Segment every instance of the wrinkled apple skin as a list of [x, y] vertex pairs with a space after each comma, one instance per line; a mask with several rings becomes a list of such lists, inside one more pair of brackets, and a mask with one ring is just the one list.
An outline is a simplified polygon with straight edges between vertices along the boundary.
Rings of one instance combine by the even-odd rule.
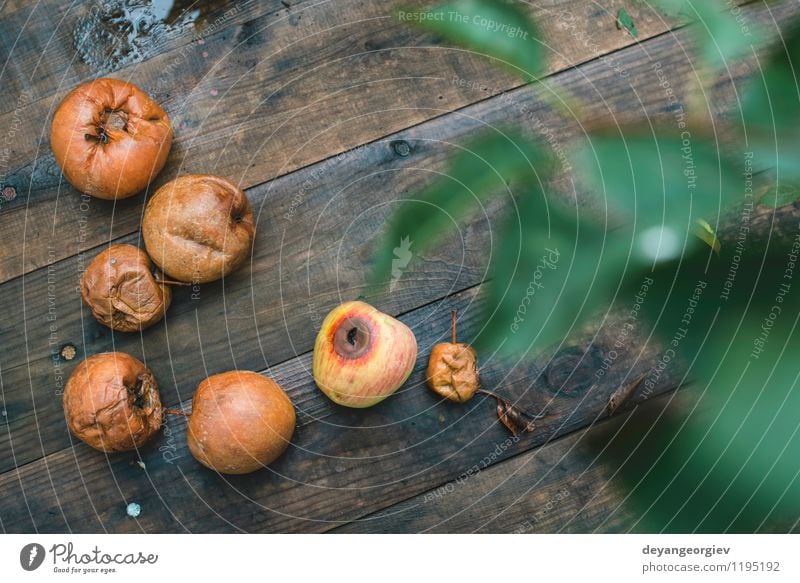
[[480, 379], [477, 367], [477, 353], [470, 345], [463, 343], [451, 343], [447, 342], [435, 345], [431, 351], [427, 372], [427, 382], [429, 387], [442, 397], [455, 402], [463, 403], [471, 399], [480, 387]]
[[50, 141], [54, 156], [66, 179], [78, 190], [94, 197], [109, 200], [128, 198], [145, 189], [149, 183], [164, 167], [173, 140], [173, 130], [167, 113], [143, 91], [133, 84], [117, 79], [103, 78], [87, 82], [72, 90], [63, 100], [54, 114]]
[[240, 267], [250, 255], [255, 235], [255, 225], [251, 206], [245, 194], [238, 186], [223, 178], [211, 175], [183, 175], [160, 187], [146, 205], [142, 222], [142, 236], [148, 254], [156, 265], [170, 277], [179, 281], [195, 284], [206, 283], [225, 277]]
[[74, 435], [95, 449], [109, 453], [135, 450], [141, 447], [159, 431], [163, 422], [164, 411], [161, 405], [157, 382], [152, 372], [139, 360], [123, 352], [106, 352], [92, 355], [78, 365], [68, 380], [63, 395], [63, 403], [67, 426]]
[[408, 378], [414, 366], [417, 355], [417, 344], [414, 334], [405, 324], [361, 301], [351, 301], [343, 304], [331, 311], [323, 322], [315, 343], [312, 368], [316, 384], [330, 399], [341, 405], [356, 408], [364, 408], [372, 406], [383, 400], [397, 390]]
[[121, 332], [132, 332], [146, 329], [161, 320], [170, 304], [172, 293], [169, 286], [157, 282], [153, 274], [153, 265], [144, 251], [132, 245], [118, 244], [109, 247], [94, 258], [85, 269], [80, 281], [81, 294], [84, 304], [90, 308], [95, 318], [104, 325]]

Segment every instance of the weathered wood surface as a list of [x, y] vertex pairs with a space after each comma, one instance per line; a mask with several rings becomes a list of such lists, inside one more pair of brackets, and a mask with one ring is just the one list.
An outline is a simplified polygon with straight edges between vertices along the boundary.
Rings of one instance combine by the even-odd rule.
[[[84, 265], [93, 255], [71, 257], [0, 287], [2, 304], [23, 306], [2, 326], [2, 336], [20, 339], [0, 354], [3, 373], [7, 432], [0, 434], [0, 470], [28, 462], [68, 445], [58, 392], [75, 364], [57, 358], [61, 345], [72, 342], [78, 349], [78, 357], [114, 349], [129, 352], [144, 359], [160, 378], [170, 379], [161, 390], [168, 405], [191, 393], [206, 373], [195, 361], [200, 356], [212, 372], [237, 367], [260, 370], [310, 350], [316, 330], [324, 314], [343, 299], [351, 299], [362, 293], [371, 253], [384, 222], [397, 201], [418, 190], [436, 170], [443, 170], [453, 147], [483, 128], [509, 123], [527, 128], [534, 134], [565, 140], [581, 129], [543, 105], [536, 90], [528, 87], [482, 102], [445, 118], [440, 118], [250, 190], [248, 195], [259, 213], [257, 243], [252, 263], [221, 284], [204, 286], [199, 291], [180, 288], [164, 323], [139, 335], [112, 334], [83, 309], [75, 287]], [[498, 211], [509, 206], [500, 198], [460, 230], [454, 227], [447, 243], [432, 252], [414, 258], [390, 294], [370, 299], [389, 313], [401, 313], [478, 283], [485, 277], [490, 237], [504, 227]], [[664, 90], [652, 83], [650, 54], [656, 54], [677, 89], [693, 71], [672, 39], [664, 36], [616, 54], [629, 73], [625, 84], [600, 60], [561, 74], [553, 80], [560, 88], [577, 93], [589, 80], [593, 93], [604, 97], [590, 103], [585, 112], [591, 119], [611, 115], [618, 119], [666, 116]], [[730, 84], [720, 87], [714, 99], [723, 108], [732, 91]], [[411, 146], [411, 155], [399, 156], [392, 145], [402, 139]], [[122, 240], [138, 243], [138, 234]], [[630, 107], [635, 96], [641, 109]], [[575, 197], [565, 185], [565, 197]]]
[[[585, 426], [604, 416], [608, 398], [619, 385], [648, 371], [657, 352], [656, 348], [645, 349], [633, 342], [601, 379], [595, 374], [608, 346], [619, 333], [620, 319], [611, 317], [602, 330], [586, 330], [554, 354], [544, 354], [524, 365], [485, 357], [480, 364], [483, 382], [533, 412], [547, 412], [534, 431], [512, 444], [507, 430], [496, 420], [494, 400], [480, 396], [463, 406], [443, 401], [424, 386], [426, 361], [431, 345], [448, 337], [451, 308], [459, 309], [461, 337], [469, 342], [480, 328], [480, 288], [472, 288], [439, 302], [415, 310], [402, 318], [414, 330], [421, 348], [417, 366], [403, 389], [380, 405], [362, 411], [335, 406], [317, 390], [309, 373], [309, 354], [271, 368], [267, 373], [286, 389], [299, 412], [299, 425], [288, 452], [267, 470], [243, 477], [220, 477], [196, 463], [185, 446], [185, 417], [170, 418], [166, 434], [140, 453], [146, 469], [140, 469], [133, 454], [106, 457], [80, 443], [0, 476], [0, 519], [7, 531], [193, 531], [324, 531], [440, 485], [490, 455], [491, 465]], [[136, 520], [127, 519], [124, 506], [132, 500], [142, 504], [144, 513]], [[651, 396], [673, 389], [675, 379], [663, 376]], [[189, 393], [182, 405], [189, 410]]]
[[[608, 533], [651, 532], [652, 526], [641, 520], [641, 501], [620, 483], [621, 462], [611, 462], [601, 451], [620, 439], [629, 439], [637, 433], [625, 430], [634, 412], [599, 421], [590, 428], [582, 430], [486, 468], [463, 474], [455, 480], [333, 530], [342, 533], [442, 533], [461, 532], [498, 533]], [[674, 391], [648, 400], [638, 407], [635, 414], [658, 420], [652, 426], [640, 423], [642, 442], [633, 442], [639, 447], [650, 447], [645, 432], [663, 422], [670, 413], [681, 415], [705, 406], [687, 391]], [[799, 528], [795, 516], [773, 516], [758, 532], [781, 533], [797, 533]], [[625, 451], [633, 449], [627, 444]]]
[[[7, 62], [7, 69], [2, 76], [5, 90], [0, 98], [0, 114], [8, 113], [18, 106], [18, 97], [23, 95], [28, 104], [70, 89], [85, 80], [134, 67], [153, 57], [170, 52], [180, 56], [184, 47], [228, 28], [265, 17], [275, 21], [289, 18], [289, 8], [279, 0], [217, 0], [198, 2], [176, 1], [168, 14], [144, 3], [84, 1], [66, 2], [56, 0], [22, 1], [17, 6], [5, 5], [0, 10], [0, 26], [6, 32], [0, 40], [0, 62]], [[312, 2], [296, 0], [294, 6], [297, 11]]]
[[[435, 117], [519, 85], [518, 79], [484, 59], [462, 50], [444, 48], [439, 41], [396, 19], [397, 6], [422, 6], [424, 1], [342, 0], [321, 3], [297, 2], [288, 10], [273, 1], [248, 3], [197, 43], [189, 26], [175, 39], [168, 34], [151, 49], [145, 62], [123, 60], [114, 75], [133, 81], [152, 94], [168, 111], [177, 132], [168, 164], [150, 190], [183, 172], [212, 172], [249, 187]], [[72, 30], [94, 5], [90, 2], [59, 15], [65, 8], [52, 9], [53, 22], [34, 20], [33, 41], [16, 44], [8, 37], [0, 55], [11, 64], [0, 79], [16, 90], [3, 93], [0, 138], [13, 134], [8, 153], [0, 162], [0, 182], [13, 188], [16, 197], [0, 207], [0, 231], [17, 244], [6, 246], [0, 256], [0, 282], [138, 230], [144, 195], [117, 204], [81, 198], [61, 177], [48, 146], [50, 117], [58, 102], [76, 83], [108, 72], [83, 63], [71, 43]], [[633, 43], [632, 37], [615, 27], [615, 13], [625, 0], [610, 0], [602, 8], [593, 3], [575, 0], [560, 0], [536, 9], [549, 46], [550, 71], [557, 71]], [[640, 40], [667, 31], [668, 23], [657, 13], [643, 7], [631, 9], [639, 20]], [[0, 19], [0, 28], [18, 30], [30, 16], [23, 10]], [[616, 65], [611, 55], [605, 64]]]
[[[25, 316], [10, 323], [7, 334], [24, 340], [2, 354], [8, 431], [0, 445], [2, 470], [19, 465], [67, 445], [58, 394], [74, 363], [54, 362], [52, 356], [66, 342], [76, 345], [79, 357], [116, 348], [142, 357], [160, 377], [172, 379], [164, 388], [164, 402], [175, 403], [181, 390], [196, 386], [205, 374], [192, 360], [177, 355], [200, 355], [212, 370], [224, 370], [235, 366], [259, 370], [308, 350], [322, 316], [342, 298], [353, 298], [361, 292], [369, 254], [394, 201], [426, 182], [428, 171], [441, 168], [450, 151], [444, 144], [458, 141], [482, 125], [504, 122], [532, 126], [531, 111], [546, 117], [547, 128], [562, 134], [570, 129], [567, 122], [547, 113], [526, 88], [511, 95], [520, 105], [509, 109], [500, 98], [486, 101], [458, 115], [433, 121], [405, 134], [377, 143], [338, 162], [314, 166], [251, 190], [248, 194], [259, 212], [257, 248], [249, 269], [242, 269], [222, 285], [203, 287], [195, 300], [190, 290], [181, 290], [163, 325], [139, 335], [111, 334], [82, 309], [75, 285], [88, 258], [78, 255], [0, 287], [4, 305], [22, 304]], [[409, 274], [379, 306], [396, 314], [481, 281], [485, 274], [490, 233], [502, 227], [491, 208], [486, 217], [466, 227], [462, 244], [459, 240], [409, 265]], [[585, 75], [595, 76], [606, 102], [595, 115], [608, 113], [609, 104], [616, 104], [615, 114], [626, 115], [632, 88], [604, 78], [604, 69], [596, 64], [586, 67], [595, 71], [571, 71], [558, 80], [567, 86]], [[643, 85], [636, 91], [651, 97], [649, 114], [658, 113], [663, 97], [642, 74]], [[646, 69], [648, 60], [642, 49], [631, 49], [629, 54], [619, 56]], [[397, 156], [390, 144], [403, 138], [413, 146], [410, 157]], [[353, 207], [367, 209], [353, 224], [351, 215]], [[415, 171], [424, 160], [426, 171]], [[668, 39], [654, 41], [668, 46]]]
[[[627, 420], [627, 414], [603, 420], [593, 427], [582, 430], [486, 468], [472, 468], [453, 481], [336, 529], [344, 533], [377, 533], [381, 532], [418, 533], [478, 532], [485, 533], [553, 533], [624, 532], [636, 525], [637, 515], [617, 483], [612, 480], [616, 468], [599, 461], [598, 452]], [[643, 406], [656, 411], [676, 410], [680, 400], [676, 391], [652, 399]]]
[[[252, 264], [221, 284], [180, 291], [164, 324], [141, 335], [112, 335], [83, 310], [74, 288], [84, 263], [94, 255], [74, 256], [75, 251], [112, 239], [136, 242], [140, 201], [116, 206], [112, 223], [109, 206], [88, 211], [87, 240], [78, 247], [62, 236], [33, 243], [1, 222], [30, 203], [29, 212], [42, 200], [52, 229], [56, 198], [46, 171], [33, 182], [44, 188], [0, 211], [0, 227], [33, 249], [46, 250], [41, 269], [0, 286], [3, 305], [13, 306], [0, 328], [5, 345], [1, 355], [3, 414], [0, 423], [0, 491], [0, 526], [8, 531], [215, 531], [324, 531], [376, 512], [453, 480], [507, 439], [494, 417], [493, 404], [481, 399], [462, 407], [441, 403], [421, 384], [428, 348], [446, 335], [450, 307], [461, 308], [465, 339], [476, 333], [479, 303], [473, 303], [485, 274], [489, 233], [503, 228], [499, 217], [507, 201], [497, 200], [482, 215], [455, 230], [438, 250], [414, 258], [391, 294], [369, 298], [374, 304], [411, 322], [420, 341], [421, 358], [411, 380], [398, 395], [368, 412], [345, 410], [328, 402], [310, 381], [308, 353], [321, 318], [334, 305], [361, 293], [371, 251], [394, 204], [415, 191], [443, 167], [452, 147], [486, 125], [509, 123], [563, 141], [580, 130], [544, 106], [533, 88], [521, 88], [392, 135], [386, 133], [443, 114], [443, 110], [482, 100], [481, 88], [452, 88], [439, 105], [407, 115], [403, 108], [388, 126], [337, 113], [336, 124], [324, 124], [320, 150], [306, 149], [274, 171], [271, 160], [257, 161], [248, 195], [260, 213], [258, 241]], [[232, 368], [264, 369], [288, 389], [301, 415], [292, 450], [271, 469], [249, 477], [224, 479], [200, 467], [185, 451], [183, 419], [170, 419], [168, 432], [142, 454], [147, 470], [143, 472], [130, 454], [107, 458], [78, 443], [73, 449], [61, 412], [59, 383], [85, 355], [115, 348], [144, 358], [158, 376], [166, 404], [186, 403], [204, 375]], [[485, 362], [484, 378], [489, 385], [521, 396], [530, 407], [546, 406], [549, 413], [535, 432], [492, 460], [491, 465], [533, 449], [555, 437], [577, 431], [602, 416], [606, 400], [622, 381], [651, 365], [655, 349], [620, 360], [604, 383], [588, 388], [616, 322], [612, 316], [591, 343], [593, 330], [572, 336], [563, 350], [543, 355], [527, 367]], [[659, 60], [678, 95], [693, 72], [684, 52], [684, 30], [614, 53], [614, 63], [623, 65], [628, 75], [621, 77], [607, 61], [597, 60], [557, 76], [554, 82], [588, 100], [587, 117], [626, 120], [673, 116], [662, 89], [653, 82], [652, 63]], [[495, 88], [513, 79], [457, 52], [438, 49], [407, 66], [417, 72], [432, 61], [448, 74], [436, 82], [454, 85], [452, 75]], [[340, 49], [378, 38], [390, 39], [382, 48], [431, 40], [391, 23], [377, 31], [360, 23], [361, 36], [340, 40]], [[233, 153], [251, 149], [253, 142], [223, 144], [229, 136], [204, 142], [222, 166], [243, 164]], [[404, 92], [372, 88], [356, 106], [378, 112], [371, 96], [395, 107]], [[715, 114], [723, 114], [732, 100], [732, 83], [723, 80], [715, 87], [711, 102]], [[613, 14], [593, 15], [596, 25], [622, 45], [631, 41], [613, 27]], [[69, 341], [79, 348], [76, 361], [52, 360], [51, 352]], [[297, 85], [282, 98], [305, 103], [324, 88], [310, 86], [305, 94]], [[127, 501], [139, 501], [146, 510], [137, 522], [123, 514]], [[371, 140], [367, 146], [293, 172], [288, 171]], [[781, 24], [799, 11], [795, 5], [773, 10]], [[395, 63], [396, 56], [363, 69], [374, 76]], [[64, 207], [80, 198], [63, 191], [57, 211], [59, 221]], [[738, 87], [751, 65], [734, 68], [734, 84]], [[286, 71], [303, 72], [303, 49]], [[394, 146], [401, 139], [410, 146], [410, 156], [400, 156]], [[748, 18], [765, 23], [764, 11], [747, 9]], [[566, 2], [576, 10], [588, 11], [586, 2]], [[130, 69], [132, 73], [159, 59], [158, 55]], [[673, 388], [666, 377], [658, 391]], [[55, 331], [47, 318], [55, 308]], [[418, 82], [416, 91], [430, 91]]]

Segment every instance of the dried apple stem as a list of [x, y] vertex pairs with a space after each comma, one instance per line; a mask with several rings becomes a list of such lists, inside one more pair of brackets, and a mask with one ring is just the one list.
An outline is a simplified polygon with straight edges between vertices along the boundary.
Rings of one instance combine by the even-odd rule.
[[166, 285], [188, 286], [192, 285], [191, 283], [183, 282], [172, 280], [163, 279], [156, 276], [154, 279], [156, 283]]
[[165, 409], [165, 413], [175, 415], [187, 417], [191, 417], [191, 414], [185, 412], [180, 410], [170, 409]]
[[457, 310], [453, 309], [451, 313], [451, 331], [452, 343], [455, 344], [457, 343], [456, 326], [457, 328]]

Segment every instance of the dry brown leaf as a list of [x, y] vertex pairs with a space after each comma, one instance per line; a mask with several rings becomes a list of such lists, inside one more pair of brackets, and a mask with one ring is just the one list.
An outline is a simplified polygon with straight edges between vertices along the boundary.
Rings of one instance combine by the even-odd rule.
[[497, 403], [497, 413], [499, 421], [515, 436], [521, 432], [531, 432], [535, 427], [534, 421], [545, 416], [543, 414], [534, 416], [516, 407], [507, 400], [495, 393], [489, 391], [479, 390], [495, 399]]
[[621, 406], [629, 400], [631, 396], [635, 393], [637, 388], [646, 377], [648, 375], [643, 375], [633, 382], [618, 388], [610, 397], [606, 406], [606, 409], [609, 415], [613, 415]]

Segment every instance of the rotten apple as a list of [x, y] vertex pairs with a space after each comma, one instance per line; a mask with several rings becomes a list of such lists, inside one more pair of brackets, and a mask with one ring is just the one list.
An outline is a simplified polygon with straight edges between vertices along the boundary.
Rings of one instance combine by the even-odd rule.
[[451, 330], [452, 342], [444, 342], [436, 344], [431, 351], [427, 370], [428, 384], [431, 389], [446, 399], [461, 403], [469, 401], [480, 388], [480, 378], [477, 366], [477, 353], [471, 345], [457, 342], [456, 331], [457, 311], [452, 311]]
[[255, 227], [251, 206], [244, 192], [234, 184], [220, 177], [209, 175], [185, 175], [160, 187], [146, 206], [142, 224], [142, 233], [147, 251], [155, 264], [171, 277], [179, 281], [198, 284], [217, 280], [229, 274], [242, 265], [250, 254], [255, 235]]
[[161, 279], [157, 279], [153, 272], [153, 265], [144, 251], [132, 245], [118, 244], [111, 246], [96, 256], [89, 264], [81, 277], [80, 286], [83, 301], [98, 321], [116, 331], [127, 332], [142, 330], [158, 322], [163, 316], [171, 301], [172, 293], [170, 287]]
[[95, 197], [110, 200], [127, 198], [146, 188], [164, 166], [172, 143], [173, 132], [169, 118], [163, 109], [141, 89], [131, 83], [115, 79], [103, 78], [82, 84], [73, 90], [62, 100], [53, 117], [50, 141], [54, 156], [66, 179], [78, 190]]
[[408, 378], [415, 364], [417, 353], [416, 339], [411, 329], [398, 320], [361, 301], [352, 301], [343, 304], [331, 311], [324, 320], [315, 343], [313, 358], [313, 376], [318, 387], [334, 402], [348, 407], [363, 408], [375, 405], [397, 390]]
[[156, 433], [162, 425], [164, 412], [162, 408], [157, 384], [153, 373], [139, 360], [123, 352], [111, 352], [92, 355], [79, 364], [68, 380], [63, 395], [63, 404], [68, 427], [74, 435], [95, 449], [106, 452], [116, 452], [132, 450], [140, 447]]
[[193, 456], [206, 467], [227, 474], [243, 474], [253, 472], [270, 464], [284, 452], [290, 443], [295, 428], [296, 416], [291, 400], [275, 381], [254, 372], [236, 370], [209, 377], [200, 384], [193, 398], [187, 433], [188, 446]]
[[495, 392], [481, 388], [480, 377], [477, 366], [477, 352], [470, 344], [457, 342], [457, 310], [451, 310], [451, 342], [438, 343], [431, 349], [427, 371], [427, 383], [432, 390], [446, 399], [459, 403], [464, 403], [473, 398], [476, 393], [481, 393], [495, 399], [497, 416], [501, 423], [515, 436], [521, 432], [531, 432], [536, 428], [535, 421], [544, 417], [546, 413], [533, 415], [522, 409], [515, 403]]

